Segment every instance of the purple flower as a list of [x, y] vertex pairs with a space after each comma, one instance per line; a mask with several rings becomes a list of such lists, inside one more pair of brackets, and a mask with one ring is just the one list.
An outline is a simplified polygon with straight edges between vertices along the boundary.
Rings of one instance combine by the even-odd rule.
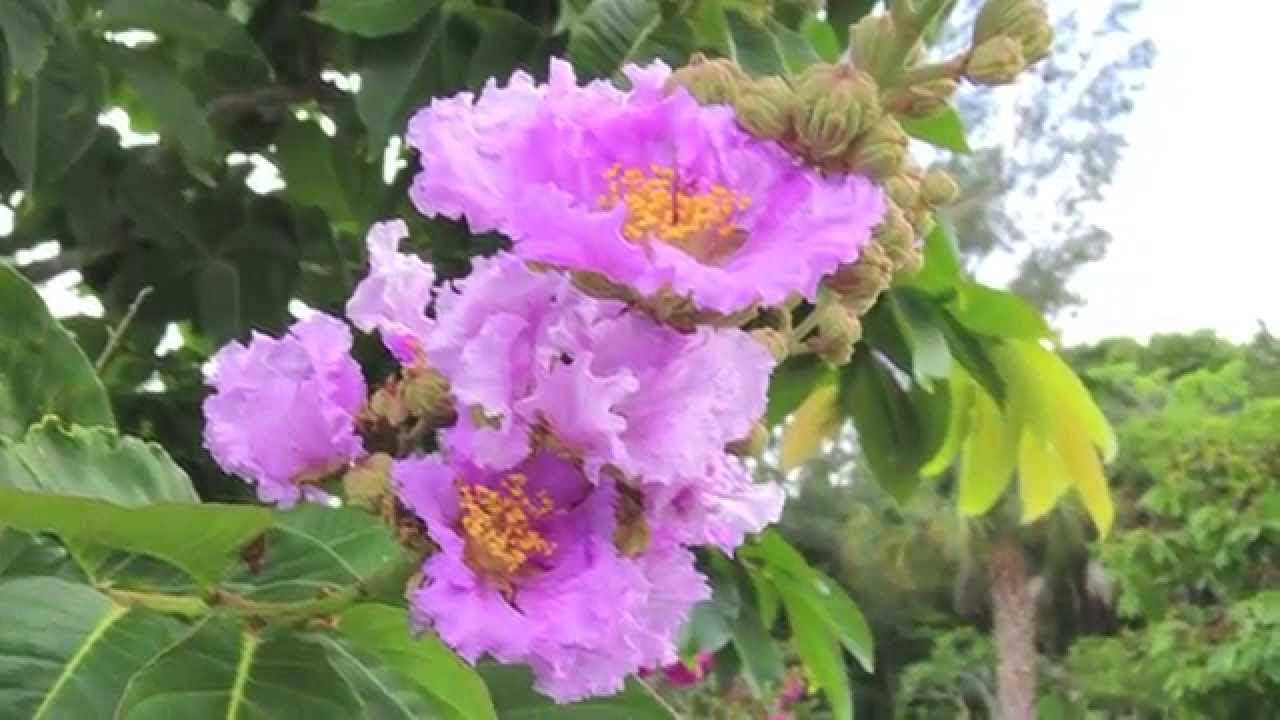
[[215, 390], [204, 402], [206, 446], [223, 469], [257, 484], [260, 499], [285, 506], [295, 504], [303, 492], [301, 485], [342, 467], [363, 454], [363, 446], [355, 431], [355, 418], [366, 398], [366, 388], [358, 365], [349, 357], [352, 339], [346, 324], [332, 317], [319, 313], [295, 324], [286, 336], [276, 339], [255, 333], [247, 346], [232, 341], [212, 358], [212, 371], [207, 381]]
[[411, 187], [411, 198], [424, 214], [466, 219], [473, 231], [499, 230], [512, 238], [518, 256], [574, 270], [596, 271], [645, 295], [667, 290], [692, 298], [701, 308], [727, 313], [756, 304], [777, 305], [795, 292], [812, 299], [822, 277], [857, 258], [886, 209], [882, 193], [867, 179], [858, 175], [825, 176], [799, 162], [775, 143], [754, 138], [739, 127], [729, 106], [701, 106], [684, 89], [664, 90], [670, 70], [661, 63], [625, 69], [632, 88], [625, 92], [602, 80], [579, 86], [568, 63], [552, 60], [549, 84], [536, 86], [528, 75], [518, 71], [504, 88], [491, 81], [477, 98], [469, 92], [434, 101], [411, 120], [408, 135], [424, 166]]
[[747, 534], [758, 532], [780, 518], [786, 494], [779, 485], [770, 482], [756, 483], [741, 460], [726, 456], [708, 465], [705, 473], [668, 484], [648, 483], [643, 488], [648, 513], [654, 524], [663, 527], [682, 543], [689, 545], [713, 545], [731, 554], [742, 544]]
[[484, 470], [457, 458], [449, 464], [437, 456], [399, 461], [392, 473], [401, 499], [423, 519], [438, 550], [423, 566], [424, 584], [412, 595], [412, 613], [417, 625], [432, 628], [471, 663], [486, 654], [503, 663], [526, 663], [534, 670], [538, 689], [560, 702], [618, 691], [627, 675], [641, 668], [670, 662], [674, 656], [673, 636], [693, 605], [710, 595], [704, 579], [695, 571], [690, 552], [657, 536], [639, 555], [624, 556], [613, 543], [618, 524], [618, 491], [612, 483], [593, 484], [573, 462], [543, 451], [506, 471]]
[[414, 255], [397, 252], [400, 241], [408, 237], [408, 228], [401, 219], [374, 224], [368, 233], [367, 241], [370, 269], [368, 276], [359, 283], [347, 305], [347, 316], [355, 326], [364, 332], [379, 331], [387, 348], [404, 364], [413, 364], [433, 324], [424, 312], [431, 299], [435, 275], [431, 266]]

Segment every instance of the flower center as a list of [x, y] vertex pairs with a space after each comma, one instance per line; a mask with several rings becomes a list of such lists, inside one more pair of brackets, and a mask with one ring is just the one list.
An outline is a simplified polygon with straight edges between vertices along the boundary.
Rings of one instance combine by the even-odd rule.
[[544, 490], [532, 498], [526, 493], [527, 476], [514, 472], [505, 478], [498, 489], [458, 482], [459, 503], [462, 512], [461, 529], [466, 539], [465, 558], [471, 567], [483, 576], [508, 584], [511, 577], [523, 570], [530, 557], [536, 555], [546, 556], [554, 551], [554, 544], [544, 538], [532, 524], [554, 511], [553, 502]]
[[751, 198], [717, 183], [701, 189], [695, 181], [683, 182], [675, 168], [652, 164], [647, 171], [632, 167], [624, 169], [620, 164], [614, 164], [603, 173], [609, 187], [599, 201], [602, 208], [610, 209], [622, 203], [626, 206], [627, 216], [622, 233], [628, 241], [640, 243], [657, 240], [678, 248], [704, 263], [717, 264], [731, 256], [745, 241], [746, 235], [737, 222], [739, 214], [750, 206]]

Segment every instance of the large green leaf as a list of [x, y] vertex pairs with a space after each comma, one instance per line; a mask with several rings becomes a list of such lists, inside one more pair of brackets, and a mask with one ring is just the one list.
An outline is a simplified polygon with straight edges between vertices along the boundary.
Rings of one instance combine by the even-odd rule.
[[973, 282], [967, 282], [962, 285], [955, 315], [960, 322], [974, 332], [995, 337], [1027, 339], [1033, 340], [1050, 337], [1052, 332], [1041, 313], [1020, 297], [1010, 292], [995, 289]]
[[777, 643], [770, 635], [755, 607], [745, 603], [732, 625], [732, 639], [734, 647], [742, 661], [743, 673], [757, 695], [765, 695], [782, 677], [785, 669]]
[[144, 110], [151, 116], [159, 130], [163, 140], [176, 146], [184, 162], [193, 175], [209, 185], [213, 184], [211, 173], [220, 161], [217, 142], [204, 110], [193, 93], [183, 81], [174, 67], [163, 59], [136, 52], [118, 52], [111, 56], [127, 81], [136, 91], [135, 106]]
[[479, 669], [491, 691], [499, 716], [503, 720], [677, 720], [638, 680], [629, 680], [622, 692], [609, 697], [597, 697], [570, 704], [558, 704], [533, 690], [531, 672], [521, 666], [482, 665]]
[[90, 425], [114, 425], [109, 400], [89, 361], [70, 334], [52, 317], [35, 289], [12, 267], [0, 264], [0, 356], [0, 439], [21, 437], [32, 423], [47, 415], [56, 415], [67, 421]]
[[585, 75], [595, 77], [608, 77], [635, 57], [648, 38], [661, 24], [661, 11], [657, 0], [593, 0], [577, 18], [570, 30], [567, 55], [576, 68]]
[[915, 490], [920, 478], [920, 469], [927, 453], [924, 422], [910, 396], [894, 376], [893, 372], [873, 352], [862, 348], [846, 368], [842, 389], [844, 404], [854, 421], [860, 447], [877, 481], [899, 501], [904, 501]]
[[366, 708], [366, 716], [372, 720], [432, 720], [443, 716], [440, 706], [420, 689], [418, 683], [370, 654], [355, 651], [335, 636], [325, 635], [315, 639], [327, 649], [331, 663], [348, 681], [360, 697]]
[[336, 226], [355, 231], [355, 217], [334, 157], [335, 144], [314, 121], [289, 120], [284, 123], [276, 139], [277, 149], [275, 159], [285, 183], [284, 195], [298, 205], [315, 207], [323, 210]]
[[147, 555], [180, 568], [202, 583], [212, 583], [224, 574], [235, 560], [240, 549], [270, 526], [271, 516], [266, 509], [242, 505], [180, 504], [164, 503], [134, 507], [125, 507], [108, 502], [80, 497], [52, 495], [0, 488], [0, 525], [31, 532], [49, 532], [60, 535], [91, 575], [104, 558], [103, 548]]
[[361, 87], [356, 98], [357, 112], [370, 133], [370, 156], [380, 155], [386, 138], [401, 131], [406, 119], [416, 106], [444, 89], [446, 68], [444, 43], [450, 12], [447, 7], [430, 12], [408, 31], [395, 36], [363, 43], [361, 59], [358, 71], [361, 77]]
[[66, 549], [53, 539], [38, 535], [33, 535], [6, 528], [0, 528], [0, 580], [32, 576], [56, 576], [71, 580], [79, 579], [74, 571], [74, 566]]
[[372, 38], [380, 37], [406, 31], [438, 4], [438, 0], [320, 0], [312, 14], [315, 19], [345, 32]]
[[409, 565], [409, 556], [385, 525], [377, 517], [358, 510], [305, 504], [288, 512], [277, 514], [275, 524], [265, 533], [259, 567], [244, 569], [224, 585], [252, 600], [278, 603], [303, 601], [351, 587], [363, 587], [382, 571]]
[[809, 65], [819, 61], [819, 56], [804, 36], [771, 18], [760, 21], [734, 8], [726, 8], [725, 17], [732, 58], [750, 73], [757, 75], [771, 75], [794, 76]]
[[105, 28], [116, 30], [141, 29], [151, 30], [163, 38], [171, 38], [205, 49], [256, 59], [261, 57], [260, 51], [245, 27], [228, 14], [207, 3], [196, 0], [109, 0], [102, 11], [100, 21]]
[[990, 509], [999, 499], [1011, 480], [1018, 457], [1018, 445], [1021, 429], [1018, 419], [1003, 412], [986, 393], [977, 392], [973, 398], [968, 435], [962, 446], [957, 484], [957, 503], [961, 512], [967, 515], [980, 515]]
[[839, 644], [829, 631], [816, 609], [806, 600], [805, 595], [783, 584], [780, 588], [783, 603], [792, 632], [793, 641], [800, 657], [826, 698], [835, 720], [853, 720], [852, 692]]
[[134, 506], [160, 502], [177, 503], [195, 503], [197, 497], [188, 477], [159, 446], [125, 436], [104, 428], [66, 428], [54, 421], [47, 421], [31, 428], [21, 442], [0, 441], [0, 487], [33, 492], [106, 500], [119, 505]]
[[912, 376], [915, 383], [930, 391], [935, 380], [944, 380], [951, 375], [952, 357], [939, 318], [940, 312], [927, 297], [906, 289], [890, 292], [885, 302], [898, 324], [910, 350]]
[[6, 106], [0, 145], [22, 184], [28, 189], [48, 186], [63, 175], [88, 150], [98, 131], [98, 116], [102, 108], [103, 82], [101, 70], [83, 46], [72, 36], [62, 35], [50, 46], [46, 62], [29, 82], [16, 86], [17, 97]]
[[436, 637], [428, 633], [415, 636], [403, 609], [381, 605], [368, 604], [351, 607], [338, 617], [339, 643], [351, 651], [354, 657], [368, 656], [385, 665], [403, 679], [413, 683], [420, 692], [430, 697], [446, 716], [458, 720], [486, 720], [498, 717], [484, 682], [474, 669], [461, 660]]
[[76, 718], [110, 718], [131, 676], [168, 646], [179, 635], [180, 625], [164, 616], [120, 606], [90, 587], [53, 578], [34, 577], [0, 581], [0, 608], [4, 608], [4, 620], [0, 625], [0, 716], [17, 720], [57, 720]]
[[344, 677], [332, 666], [323, 647], [287, 630], [261, 634], [231, 621], [214, 618], [205, 621], [131, 679], [116, 714], [117, 720], [283, 720], [290, 717], [311, 720], [349, 720], [363, 716], [364, 709], [357, 694]]
[[26, 77], [33, 77], [43, 65], [47, 57], [48, 46], [52, 42], [51, 23], [52, 18], [19, 0], [0, 0], [0, 32], [7, 49], [10, 67]]
[[972, 152], [967, 142], [964, 125], [955, 109], [949, 106], [931, 115], [922, 118], [904, 117], [900, 118], [903, 129], [912, 137], [922, 140], [938, 147], [958, 153], [967, 154]]

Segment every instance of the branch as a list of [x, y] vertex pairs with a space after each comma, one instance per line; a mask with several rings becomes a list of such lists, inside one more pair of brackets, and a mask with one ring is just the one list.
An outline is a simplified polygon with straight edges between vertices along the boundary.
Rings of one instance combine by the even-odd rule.
[[134, 319], [143, 301], [153, 290], [152, 286], [146, 286], [139, 291], [130, 305], [120, 323], [113, 329], [108, 329], [108, 341], [94, 364], [94, 372], [101, 373], [111, 355], [115, 350], [128, 327]]

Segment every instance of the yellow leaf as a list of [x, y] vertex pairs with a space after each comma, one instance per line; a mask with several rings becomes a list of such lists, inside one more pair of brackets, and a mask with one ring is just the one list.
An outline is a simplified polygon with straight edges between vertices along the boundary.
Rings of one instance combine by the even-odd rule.
[[785, 472], [805, 463], [818, 453], [822, 442], [835, 434], [841, 426], [843, 419], [838, 400], [838, 385], [833, 382], [818, 386], [797, 409], [783, 433], [781, 444], [781, 469]]
[[943, 473], [955, 461], [968, 432], [975, 395], [977, 391], [975, 382], [956, 363], [950, 377], [951, 399], [947, 429], [943, 440], [935, 454], [922, 467], [920, 472], [923, 477], [935, 477]]
[[1117, 441], [1113, 430], [1085, 386], [1060, 356], [1034, 342], [1018, 341], [1005, 344], [997, 357], [1002, 374], [1015, 375], [1009, 379], [1014, 403], [1025, 416], [1025, 421], [1043, 433], [1046, 438], [1054, 434], [1061, 425], [1074, 425], [1081, 429], [1098, 447], [1107, 461], [1113, 459], [1117, 451]]
[[1032, 522], [1050, 511], [1062, 496], [1072, 485], [1072, 479], [1063, 460], [1055, 447], [1038, 434], [1024, 427], [1019, 448], [1019, 490], [1023, 513], [1023, 522]]
[[1076, 489], [1101, 536], [1106, 537], [1113, 522], [1115, 512], [1108, 485], [1098, 454], [1087, 435], [1070, 426], [1061, 426], [1055, 437], [1055, 446]]
[[994, 505], [1011, 481], [1017, 458], [1020, 426], [1014, 419], [1004, 414], [989, 395], [979, 390], [974, 395], [970, 430], [962, 448], [958, 484], [958, 506], [963, 514], [973, 516], [985, 513]]

